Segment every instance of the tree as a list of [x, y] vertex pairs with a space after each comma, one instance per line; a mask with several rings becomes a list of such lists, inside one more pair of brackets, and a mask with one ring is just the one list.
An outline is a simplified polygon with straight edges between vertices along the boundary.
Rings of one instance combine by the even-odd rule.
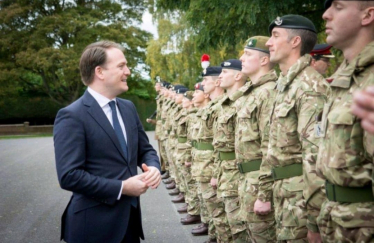
[[[4, 87], [12, 87], [25, 89], [43, 91], [55, 102], [61, 105], [66, 105], [77, 99], [84, 90], [84, 86], [80, 79], [78, 66], [80, 56], [85, 46], [93, 42], [101, 40], [111, 40], [121, 44], [127, 49], [125, 54], [130, 66], [134, 67], [139, 64], [144, 64], [146, 43], [151, 39], [150, 34], [135, 26], [140, 24], [143, 11], [145, 10], [146, 6], [143, 0], [72, 0], [68, 1], [62, 0], [2, 0], [0, 4], [0, 84]], [[149, 96], [144, 90], [149, 89], [148, 85], [141, 75], [142, 70], [132, 69], [132, 76], [128, 80], [130, 88], [130, 93], [145, 97]]]
[[220, 65], [221, 62], [226, 59], [239, 57], [239, 50], [243, 49], [243, 45], [238, 45], [234, 48], [228, 48], [228, 46], [220, 45], [216, 48], [212, 47], [206, 47], [202, 49], [198, 48], [194, 40], [196, 34], [193, 28], [189, 27], [186, 20], [184, 12], [176, 10], [172, 11], [163, 11], [153, 12], [153, 15], [158, 25], [158, 32], [159, 38], [156, 40], [152, 40], [148, 43], [146, 63], [151, 67], [151, 78], [154, 79], [158, 76], [163, 79], [173, 83], [183, 84], [188, 87], [192, 88], [196, 82], [201, 81], [200, 75], [202, 71], [200, 60], [202, 53], [208, 53], [211, 58], [211, 66]]
[[224, 1], [218, 0], [156, 0], [156, 11], [180, 11], [185, 12], [185, 16], [189, 27], [193, 28], [196, 34], [192, 37], [200, 50], [209, 47], [217, 47], [221, 45], [234, 48], [238, 44], [242, 42], [251, 36], [258, 35], [269, 35], [268, 29], [269, 23], [278, 16], [289, 14], [298, 14], [309, 18], [315, 23], [316, 27], [319, 31], [323, 30], [322, 24], [323, 4], [320, 0], [291, 0], [287, 1], [271, 0], [250, 0], [246, 1], [228, 0]]

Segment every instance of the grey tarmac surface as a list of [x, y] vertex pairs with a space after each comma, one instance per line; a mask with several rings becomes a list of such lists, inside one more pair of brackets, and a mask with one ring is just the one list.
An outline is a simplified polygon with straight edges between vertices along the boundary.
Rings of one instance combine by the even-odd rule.
[[[71, 193], [61, 189], [58, 183], [55, 167], [53, 137], [41, 137], [38, 138], [6, 139], [0, 140], [0, 243], [7, 243], [45, 243], [59, 242], [60, 236], [60, 222], [61, 216], [70, 198]], [[182, 204], [174, 204], [169, 201], [173, 198], [169, 195], [163, 183], [155, 190], [150, 189], [141, 198], [143, 226], [146, 243], [167, 243], [175, 242], [182, 243], [203, 242], [207, 240], [208, 236], [193, 236], [190, 232], [195, 225], [182, 225], [179, 220], [186, 214], [180, 214], [175, 210]], [[157, 150], [157, 145], [154, 139], [154, 132], [147, 132], [153, 147]]]

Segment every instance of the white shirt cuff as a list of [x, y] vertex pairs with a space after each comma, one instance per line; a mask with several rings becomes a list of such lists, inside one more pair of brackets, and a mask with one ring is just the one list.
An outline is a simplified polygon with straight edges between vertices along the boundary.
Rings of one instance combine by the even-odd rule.
[[121, 188], [119, 194], [117, 198], [117, 200], [120, 200], [122, 194], [123, 184], [122, 182], [121, 184]]

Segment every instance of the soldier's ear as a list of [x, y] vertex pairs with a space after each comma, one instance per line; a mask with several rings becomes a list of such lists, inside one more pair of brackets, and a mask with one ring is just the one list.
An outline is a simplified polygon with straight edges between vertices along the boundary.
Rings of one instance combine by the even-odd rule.
[[363, 26], [366, 26], [372, 24], [374, 21], [374, 7], [370, 7], [366, 8], [363, 12], [362, 22], [361, 20], [361, 22]]

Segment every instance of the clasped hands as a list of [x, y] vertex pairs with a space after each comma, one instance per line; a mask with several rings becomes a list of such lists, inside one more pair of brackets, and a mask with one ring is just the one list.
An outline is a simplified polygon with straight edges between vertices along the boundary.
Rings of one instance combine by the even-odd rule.
[[137, 197], [144, 193], [148, 190], [148, 188], [156, 189], [160, 183], [161, 181], [161, 175], [159, 171], [156, 167], [150, 166], [149, 167], [145, 164], [142, 164], [142, 168], [144, 172], [144, 173], [131, 177], [129, 179], [122, 181], [122, 194], [130, 196], [135, 196]]

